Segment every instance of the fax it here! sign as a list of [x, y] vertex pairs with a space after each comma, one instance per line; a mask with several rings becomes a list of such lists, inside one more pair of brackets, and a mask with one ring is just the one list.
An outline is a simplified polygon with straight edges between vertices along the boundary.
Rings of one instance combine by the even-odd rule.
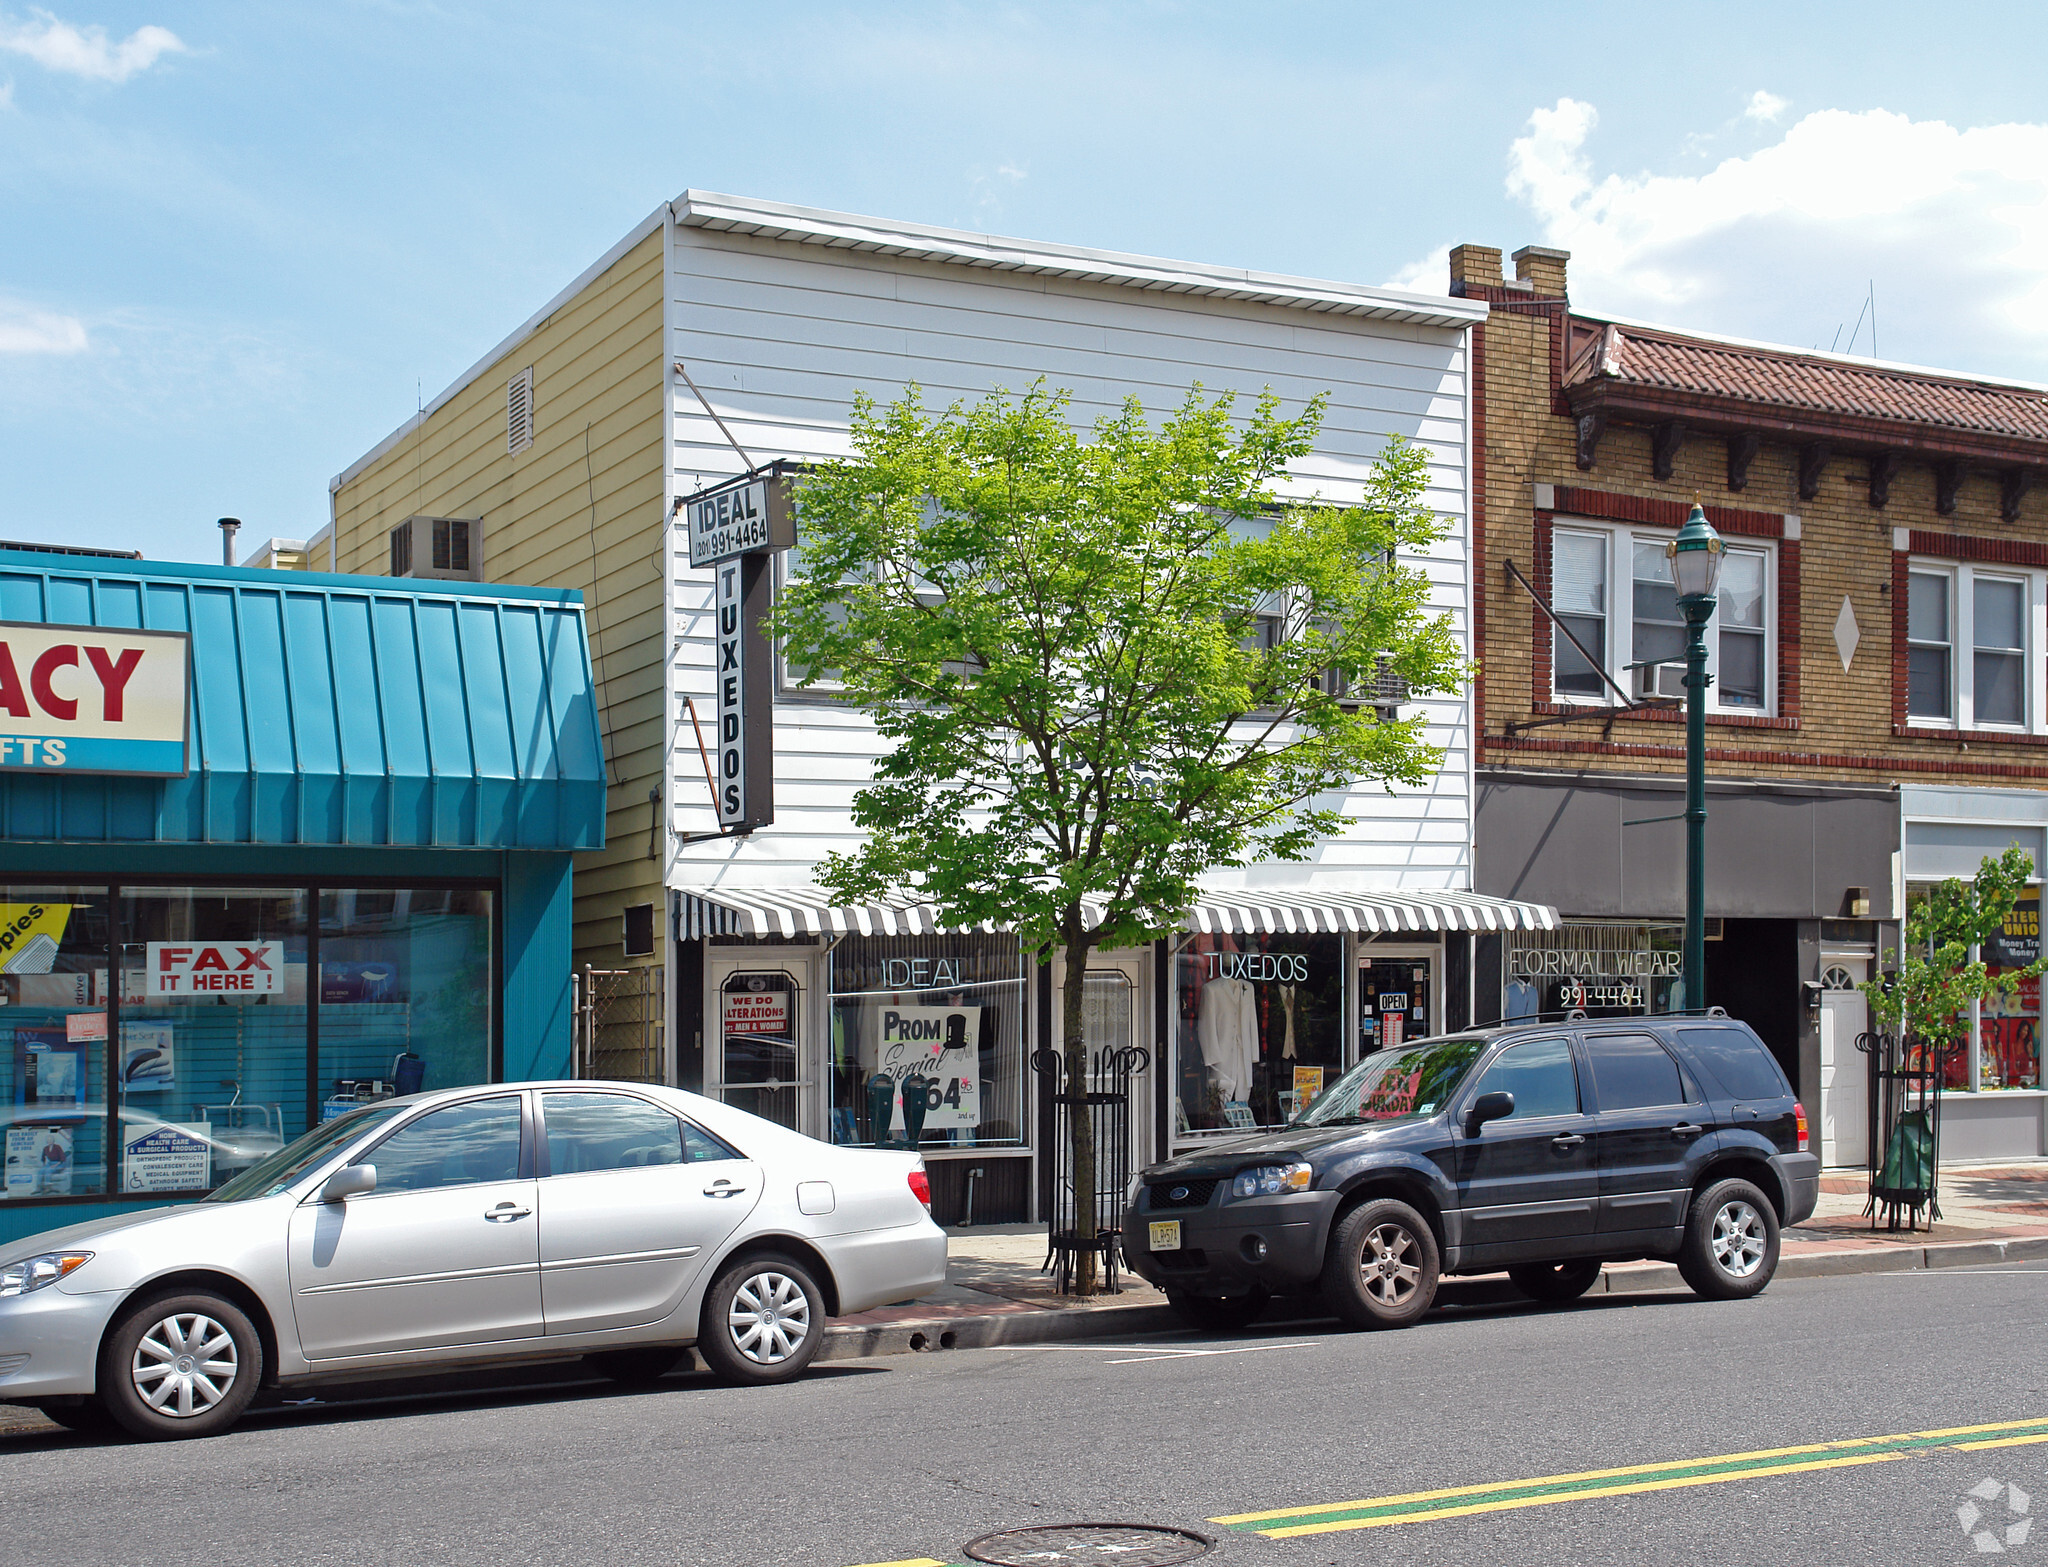
[[188, 639], [184, 634], [35, 623], [0, 622], [0, 770], [181, 776], [187, 772]]
[[256, 996], [282, 993], [284, 986], [284, 950], [282, 942], [151, 942], [146, 944], [145, 999], [179, 999]]

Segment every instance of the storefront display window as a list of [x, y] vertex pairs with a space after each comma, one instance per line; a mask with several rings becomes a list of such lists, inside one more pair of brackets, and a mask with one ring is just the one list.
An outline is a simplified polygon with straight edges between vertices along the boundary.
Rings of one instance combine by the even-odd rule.
[[0, 1184], [0, 1201], [104, 1194], [107, 1180], [106, 1003], [107, 889], [17, 885], [0, 888], [0, 1001], [7, 1039], [0, 1061], [0, 1106], [4, 1106], [4, 1184]]
[[118, 1059], [120, 1116], [119, 1191], [130, 1195], [208, 1190], [267, 1157], [307, 1130], [307, 893], [299, 889], [123, 887], [117, 913], [123, 982]]
[[381, 1097], [490, 1081], [492, 1028], [492, 894], [485, 890], [403, 888], [399, 889], [322, 889], [319, 896], [320, 987], [318, 1087], [322, 1120]]
[[1506, 1022], [1579, 1010], [1591, 1017], [1644, 1015], [1669, 1011], [1677, 1004], [1682, 974], [1682, 924], [1613, 920], [1574, 920], [1551, 930], [1519, 930], [1508, 933], [1501, 1016]]
[[829, 1064], [831, 1136], [834, 1142], [868, 1145], [915, 1143], [924, 1148], [1018, 1146], [1026, 1136], [1025, 1010], [1027, 965], [1014, 935], [937, 935], [928, 937], [845, 938], [832, 951]]
[[1202, 934], [1185, 939], [1174, 956], [1175, 1130], [1184, 1133], [1283, 1125], [1337, 1077], [1343, 1066], [1344, 988], [1342, 936]]
[[[1988, 995], [1981, 1004], [1977, 1087], [1986, 1090], [2041, 1087], [2041, 978], [2035, 976], [2020, 979], [2013, 991]], [[1988, 970], [1995, 978], [2031, 966], [2040, 957], [2040, 896], [2037, 888], [2021, 896], [1996, 940], [1982, 953]], [[1969, 1064], [1965, 1052], [1957, 1052], [1945, 1062], [1948, 1088], [1968, 1088]]]

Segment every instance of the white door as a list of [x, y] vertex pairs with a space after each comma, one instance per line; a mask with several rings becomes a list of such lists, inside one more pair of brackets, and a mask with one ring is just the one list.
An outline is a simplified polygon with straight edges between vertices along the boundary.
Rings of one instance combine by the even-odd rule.
[[1820, 1039], [1821, 1107], [1821, 1153], [1823, 1166], [1859, 1166], [1868, 1163], [1868, 1057], [1856, 1047], [1856, 1038], [1870, 1027], [1867, 998], [1857, 986], [1868, 976], [1868, 959], [1836, 957], [1824, 960]]
[[815, 1138], [824, 1136], [821, 1003], [814, 981], [815, 954], [810, 948], [711, 949], [705, 962], [705, 1095]]
[[[1150, 1016], [1147, 955], [1142, 953], [1091, 954], [1084, 986], [1082, 1032], [1092, 1067], [1124, 1047], [1135, 1046], [1146, 1052], [1147, 1066], [1128, 1080], [1128, 1170], [1134, 1171], [1154, 1161], [1154, 1097], [1159, 1069]], [[1055, 964], [1054, 979], [1055, 1036], [1059, 1035], [1065, 965]], [[1090, 1091], [1104, 1091], [1113, 1086], [1110, 1076], [1098, 1073], [1091, 1077]], [[1098, 1151], [1098, 1169], [1107, 1169], [1113, 1160], [1102, 1157], [1111, 1151], [1105, 1146]], [[1121, 1185], [1115, 1195], [1121, 1201]]]

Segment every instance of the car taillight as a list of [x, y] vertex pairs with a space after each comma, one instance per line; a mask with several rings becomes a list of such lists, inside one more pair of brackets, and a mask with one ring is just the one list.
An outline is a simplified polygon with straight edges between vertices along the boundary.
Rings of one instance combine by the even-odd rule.
[[1802, 1104], [1796, 1101], [1794, 1106], [1798, 1151], [1805, 1152], [1809, 1150], [1809, 1127], [1808, 1118]]
[[931, 1190], [927, 1173], [922, 1167], [909, 1171], [908, 1184], [913, 1194], [922, 1205], [929, 1209], [931, 1205]]

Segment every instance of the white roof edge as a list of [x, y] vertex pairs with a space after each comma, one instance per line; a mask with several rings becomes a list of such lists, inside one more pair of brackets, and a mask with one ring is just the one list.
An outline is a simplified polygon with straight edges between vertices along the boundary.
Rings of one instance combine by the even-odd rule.
[[422, 408], [369, 451], [332, 478], [328, 487], [332, 494], [396, 446], [427, 418], [475, 381], [484, 371], [528, 336], [663, 223], [669, 211], [667, 203], [658, 206], [607, 251], [510, 334], [495, 345]]
[[2000, 389], [2048, 394], [2048, 384], [1975, 374], [1971, 372], [1876, 359], [1759, 340], [1665, 324], [1647, 322], [1574, 306], [1569, 313], [1586, 320], [1732, 347], [1795, 355], [1863, 370], [1928, 376], [1951, 382], [1967, 382]]
[[896, 221], [692, 189], [684, 191], [672, 205], [679, 225], [752, 233], [799, 242], [885, 253], [944, 263], [1065, 276], [1163, 291], [1230, 297], [1277, 305], [1464, 329], [1487, 316], [1485, 302], [1036, 241]]

